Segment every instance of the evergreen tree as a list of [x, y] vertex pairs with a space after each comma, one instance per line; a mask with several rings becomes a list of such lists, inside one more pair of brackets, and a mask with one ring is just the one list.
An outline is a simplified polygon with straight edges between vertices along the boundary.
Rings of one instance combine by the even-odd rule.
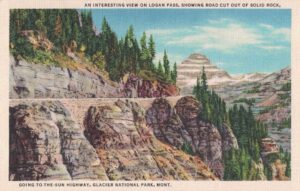
[[80, 23], [78, 15], [78, 12], [76, 11], [71, 11], [70, 15], [71, 25], [71, 33], [70, 38], [71, 40], [75, 40], [77, 43], [78, 44], [79, 44], [81, 40], [80, 27]]
[[149, 40], [148, 45], [148, 49], [150, 56], [150, 67], [151, 71], [154, 71], [155, 69], [154, 63], [153, 63], [155, 56], [156, 53], [155, 48], [155, 43], [152, 35], [151, 34]]
[[[67, 9], [56, 10], [30, 9], [10, 10], [10, 46], [14, 49], [16, 44], [26, 47], [24, 50], [29, 50], [28, 54], [35, 53], [29, 42], [19, 34], [23, 30], [37, 30], [41, 34], [46, 36], [54, 45], [53, 53], [57, 53], [60, 51], [80, 51], [88, 60], [92, 61], [96, 58], [102, 58], [97, 62], [101, 69], [104, 66], [111, 80], [118, 81], [127, 73], [132, 73], [139, 74], [140, 69], [150, 71], [149, 76], [153, 72], [158, 73], [153, 62], [156, 53], [154, 40], [151, 34], [148, 40], [145, 32], [139, 41], [135, 38], [133, 27], [130, 26], [124, 38], [119, 40], [115, 32], [113, 32], [104, 16], [99, 35], [94, 25], [91, 11], [81, 10], [82, 11]], [[166, 75], [162, 73], [160, 80], [171, 80], [175, 81], [175, 73], [170, 71], [169, 61], [165, 52], [164, 62], [159, 71], [165, 71]], [[26, 54], [19, 46], [19, 53]]]
[[205, 71], [205, 69], [203, 66], [202, 70], [201, 81], [202, 85], [201, 83], [202, 87], [202, 91], [205, 92], [203, 94], [208, 91], [207, 79]]
[[177, 78], [177, 66], [176, 61], [173, 66], [173, 70], [171, 72], [171, 80], [172, 80], [174, 84], [176, 84]]
[[152, 35], [150, 35], [149, 42], [148, 44], [149, 50], [151, 56], [151, 60], [152, 62], [155, 57], [155, 52], [156, 54], [155, 47], [155, 43]]
[[138, 44], [134, 34], [134, 30], [132, 25], [131, 25], [128, 30], [125, 37], [124, 47], [123, 51], [125, 52], [124, 57], [125, 55], [125, 59], [124, 60], [128, 67], [130, 72], [137, 73], [139, 70], [140, 69], [139, 64], [139, 56], [140, 52]]
[[116, 35], [111, 29], [105, 17], [102, 19], [101, 31], [98, 43], [99, 43], [98, 47], [100, 47], [102, 53], [104, 54], [106, 63], [106, 70], [109, 74], [110, 78], [111, 79], [115, 81], [119, 81], [122, 76], [129, 70], [125, 59], [126, 49], [125, 44], [123, 39], [121, 39], [119, 43]]
[[56, 21], [58, 13], [58, 10], [52, 10], [48, 9], [46, 10], [45, 11], [45, 25], [47, 29], [47, 36], [50, 41], [53, 42], [55, 41], [56, 37], [54, 36], [55, 34]]
[[241, 180], [241, 171], [238, 159], [238, 151], [237, 151], [233, 149], [224, 155], [225, 164], [224, 175], [224, 180]]
[[163, 68], [160, 60], [159, 59], [158, 67], [157, 71], [159, 76], [163, 76], [164, 74]]
[[290, 177], [291, 177], [291, 158], [290, 154], [286, 152], [285, 157], [286, 155], [286, 165], [285, 176]]
[[57, 46], [61, 47], [63, 39], [62, 38], [62, 19], [60, 15], [58, 14], [56, 17], [55, 23], [54, 34], [54, 44]]
[[170, 67], [168, 57], [166, 51], [167, 50], [164, 50], [163, 63], [165, 77], [167, 80], [170, 76]]
[[196, 85], [193, 89], [193, 95], [195, 95], [196, 99], [200, 100], [200, 96], [201, 86], [200, 82], [201, 84], [199, 77], [197, 77]]
[[151, 56], [147, 47], [147, 37], [145, 32], [143, 32], [143, 34], [140, 40], [141, 51], [140, 64], [141, 69], [149, 69], [151, 67], [150, 64], [151, 60]]
[[225, 103], [214, 91], [208, 90], [207, 79], [204, 68], [202, 68], [202, 73], [200, 79], [198, 77], [196, 85], [193, 89], [193, 93], [202, 105], [202, 112], [200, 115], [201, 120], [213, 123], [221, 132], [224, 124], [228, 125], [232, 128], [233, 132], [237, 139], [240, 150], [231, 151], [224, 154], [224, 163], [225, 167], [224, 178], [226, 180], [237, 180], [253, 178], [257, 177], [257, 170], [251, 166], [254, 162], [258, 162], [260, 158], [260, 151], [259, 142], [267, 135], [265, 126], [261, 123], [256, 121], [251, 108], [253, 102], [251, 99], [248, 104], [248, 108], [246, 110], [241, 104], [239, 108], [236, 104], [227, 112]]
[[[93, 24], [92, 13], [91, 11], [82, 11], [81, 14], [82, 25], [81, 29], [82, 39], [81, 43], [85, 46], [86, 46], [86, 52], [87, 56], [91, 56], [97, 51], [96, 48], [95, 43], [96, 45], [95, 37], [95, 33]], [[64, 31], [68, 29], [66, 26]], [[67, 34], [67, 32], [64, 32], [64, 34]]]

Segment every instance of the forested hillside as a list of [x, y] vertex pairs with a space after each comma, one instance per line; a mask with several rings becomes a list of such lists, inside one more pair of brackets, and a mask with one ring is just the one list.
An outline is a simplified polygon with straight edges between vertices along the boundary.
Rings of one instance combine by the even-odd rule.
[[[166, 50], [164, 52], [164, 56], [162, 62], [154, 63], [156, 53], [154, 37], [151, 35], [149, 36], [144, 32], [139, 40], [135, 35], [133, 26], [129, 26], [127, 33], [119, 39], [104, 16], [101, 29], [96, 29], [91, 11], [81, 11], [70, 9], [43, 10], [39, 9], [29, 9], [25, 10], [19, 9], [10, 11], [10, 45], [11, 51], [15, 57], [20, 56], [25, 59], [37, 63], [62, 65], [62, 57], [66, 55], [73, 58], [77, 56], [85, 58], [100, 70], [107, 72], [110, 79], [114, 81], [121, 81], [125, 74], [134, 74], [143, 78], [158, 79], [165, 82], [175, 84], [177, 76], [176, 68], [176, 64], [170, 64]], [[48, 49], [43, 46], [33, 46], [33, 43], [28, 41], [28, 31], [33, 31], [35, 36], [43, 40], [49, 44]]]
[[[192, 92], [202, 105], [203, 109], [200, 118], [205, 121], [210, 122], [217, 126], [220, 131], [222, 131], [220, 128], [225, 124], [230, 126], [238, 142], [239, 149], [232, 149], [224, 153], [224, 180], [256, 180], [264, 176], [269, 180], [276, 178], [280, 179], [285, 176], [290, 178], [290, 154], [281, 148], [274, 152], [266, 151], [265, 145], [263, 142], [268, 139], [268, 134], [266, 126], [261, 122], [257, 121], [252, 111], [252, 102], [248, 100], [247, 104], [248, 108], [246, 108], [242, 105], [235, 105], [227, 111], [226, 108], [226, 104], [213, 90], [209, 90], [207, 83], [207, 76], [203, 67], [201, 78], [197, 78], [197, 83]], [[280, 173], [276, 172], [276, 176], [272, 166], [277, 161], [279, 161], [285, 165], [285, 171]], [[258, 165], [263, 162], [264, 173], [258, 171]], [[268, 143], [268, 146], [273, 144]]]

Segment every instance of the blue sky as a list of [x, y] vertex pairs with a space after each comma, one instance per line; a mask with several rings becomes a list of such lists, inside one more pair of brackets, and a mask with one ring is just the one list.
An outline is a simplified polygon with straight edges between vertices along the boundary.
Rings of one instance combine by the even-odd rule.
[[204, 54], [216, 65], [232, 74], [248, 73], [253, 72], [273, 72], [290, 65], [291, 59], [290, 37], [291, 19], [291, 14], [290, 10], [254, 9], [249, 10], [241, 9], [92, 9], [93, 16], [96, 27], [100, 30], [103, 17], [105, 16], [113, 30], [117, 33], [118, 37], [124, 36], [129, 26], [133, 25], [136, 36], [139, 40], [143, 31], [148, 35], [152, 34], [156, 43], [156, 61], [162, 58], [162, 54], [165, 48], [172, 63], [176, 61], [178, 64], [192, 53], [197, 52]]

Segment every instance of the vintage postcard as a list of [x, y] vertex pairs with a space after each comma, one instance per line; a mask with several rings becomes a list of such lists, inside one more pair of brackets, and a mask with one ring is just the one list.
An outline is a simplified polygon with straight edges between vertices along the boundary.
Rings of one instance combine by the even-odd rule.
[[299, 133], [297, 112], [299, 78], [300, 50], [300, 4], [295, 1], [177, 1], [130, 2], [126, 1], [105, 2], [101, 1], [36, 1], [16, 2], [1, 1], [1, 22], [3, 28], [1, 62], [1, 100], [2, 104], [1, 129], [1, 159], [1, 184], [9, 190], [201, 190], [280, 190], [284, 189], [295, 190], [299, 184]]

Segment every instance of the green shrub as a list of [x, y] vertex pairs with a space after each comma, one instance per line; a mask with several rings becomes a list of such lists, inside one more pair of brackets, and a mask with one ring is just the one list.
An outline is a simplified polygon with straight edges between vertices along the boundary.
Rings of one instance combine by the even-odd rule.
[[181, 150], [182, 150], [186, 153], [190, 155], [195, 155], [195, 153], [193, 151], [191, 146], [189, 145], [191, 144], [189, 144], [185, 142], [185, 144], [184, 142], [181, 148]]
[[291, 82], [287, 82], [286, 84], [283, 84], [280, 90], [283, 91], [291, 91]]
[[102, 71], [106, 70], [105, 69], [105, 57], [102, 53], [102, 52], [99, 51], [97, 52], [93, 55], [91, 60], [97, 67], [99, 69]]
[[249, 94], [258, 93], [260, 92], [259, 87], [260, 86], [256, 86], [254, 87], [250, 90], [245, 91], [245, 93]]
[[44, 51], [36, 49], [35, 51], [34, 49], [34, 58], [33, 56], [30, 60], [35, 63], [39, 63], [49, 65], [58, 65], [58, 64], [54, 59], [51, 52]]
[[24, 58], [33, 57], [34, 57], [34, 49], [31, 43], [25, 38], [20, 35], [16, 35], [15, 40], [14, 38], [13, 48], [11, 50], [12, 54], [16, 57], [20, 56]]

